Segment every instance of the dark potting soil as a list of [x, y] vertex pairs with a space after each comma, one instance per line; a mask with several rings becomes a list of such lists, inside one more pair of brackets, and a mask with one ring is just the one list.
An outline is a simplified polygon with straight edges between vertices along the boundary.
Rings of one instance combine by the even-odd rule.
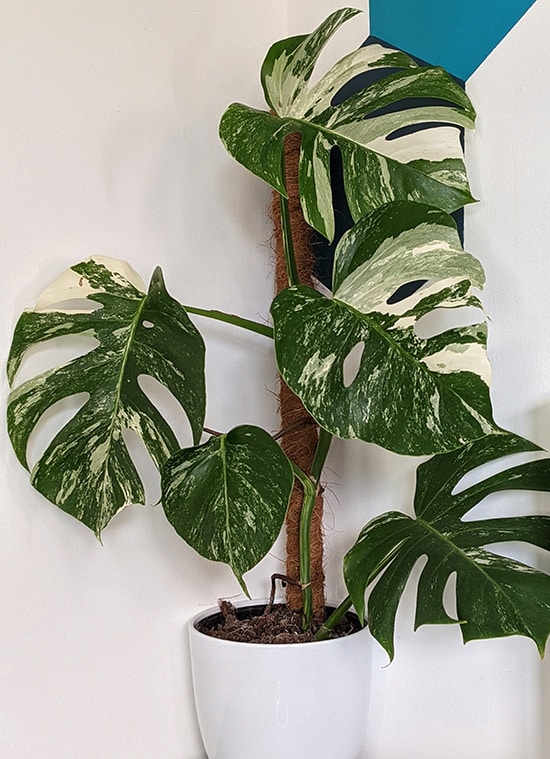
[[[220, 612], [201, 621], [198, 626], [199, 631], [210, 636], [238, 642], [273, 644], [281, 644], [314, 642], [314, 636], [324, 620], [317, 620], [307, 632], [302, 629], [302, 617], [300, 612], [291, 611], [285, 604], [275, 604], [267, 614], [262, 606], [236, 608], [228, 600], [219, 602]], [[348, 613], [328, 636], [328, 638], [337, 638], [347, 636], [361, 629], [358, 617]], [[327, 609], [329, 613], [333, 610]]]

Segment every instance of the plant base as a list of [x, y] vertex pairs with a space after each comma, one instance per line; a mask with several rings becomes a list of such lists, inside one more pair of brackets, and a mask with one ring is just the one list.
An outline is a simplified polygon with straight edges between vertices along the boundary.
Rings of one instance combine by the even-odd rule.
[[[285, 604], [274, 604], [268, 614], [262, 606], [246, 606], [238, 609], [230, 601], [221, 601], [219, 613], [204, 620], [198, 626], [199, 631], [210, 636], [244, 643], [290, 644], [314, 642], [316, 633], [326, 618], [325, 613], [319, 620], [313, 620], [311, 627], [306, 632], [302, 626], [302, 613], [291, 609]], [[353, 614], [348, 614], [327, 637], [332, 638], [342, 637], [359, 631], [361, 627], [358, 618]], [[334, 610], [327, 609], [327, 614]]]

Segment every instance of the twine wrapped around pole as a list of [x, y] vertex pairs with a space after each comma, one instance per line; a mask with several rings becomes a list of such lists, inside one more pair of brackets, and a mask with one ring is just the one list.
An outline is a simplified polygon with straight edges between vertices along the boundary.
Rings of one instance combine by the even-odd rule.
[[[300, 284], [312, 285], [314, 265], [314, 258], [311, 245], [312, 231], [304, 219], [299, 200], [298, 181], [298, 166], [301, 135], [297, 132], [286, 137], [285, 155], [286, 184], [289, 202], [290, 222], [295, 258]], [[310, 472], [317, 444], [318, 431], [301, 402], [281, 379], [279, 393], [279, 409], [281, 421], [281, 430], [289, 430], [282, 438], [282, 447], [289, 458], [306, 473]], [[313, 595], [313, 615], [323, 614], [325, 605], [324, 586], [322, 518], [323, 512], [323, 495], [317, 495], [311, 527], [311, 583]], [[293, 579], [299, 580], [299, 535], [300, 517], [303, 494], [301, 485], [294, 485], [286, 521], [286, 543], [287, 555], [286, 574]], [[279, 207], [279, 195], [274, 193], [272, 207], [276, 261], [275, 281], [277, 293], [288, 286]], [[299, 610], [302, 606], [301, 589], [288, 583], [287, 590], [287, 603], [292, 609]]]

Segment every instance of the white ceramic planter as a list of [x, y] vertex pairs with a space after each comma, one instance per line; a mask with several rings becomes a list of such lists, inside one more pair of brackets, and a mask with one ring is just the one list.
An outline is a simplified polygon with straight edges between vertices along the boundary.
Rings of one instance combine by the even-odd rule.
[[[206, 617], [219, 612], [216, 607], [197, 615], [189, 624], [191, 659], [197, 715], [208, 759], [345, 759], [360, 759], [367, 716], [367, 699], [370, 676], [370, 637], [366, 629], [346, 637], [321, 642], [281, 645], [240, 643], [213, 638], [198, 631], [195, 626]], [[250, 602], [235, 605], [248, 606]]]

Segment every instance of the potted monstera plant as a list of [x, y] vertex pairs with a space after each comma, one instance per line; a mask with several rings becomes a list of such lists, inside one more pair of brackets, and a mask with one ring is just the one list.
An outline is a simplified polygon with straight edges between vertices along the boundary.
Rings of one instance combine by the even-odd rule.
[[[421, 65], [405, 54], [374, 42], [352, 52], [309, 87], [313, 67], [329, 37], [357, 11], [347, 7], [330, 15], [313, 33], [275, 42], [263, 63], [261, 77], [267, 104], [265, 112], [233, 103], [222, 116], [219, 136], [236, 160], [275, 188], [284, 281], [271, 306], [272, 326], [230, 314], [182, 305], [169, 295], [157, 268], [147, 289], [128, 263], [97, 257], [74, 265], [43, 292], [35, 307], [24, 312], [16, 325], [9, 361], [8, 431], [18, 459], [27, 468], [28, 439], [44, 413], [60, 399], [85, 392], [85, 403], [55, 436], [31, 472], [31, 483], [49, 500], [99, 534], [126, 505], [144, 502], [144, 487], [122, 436], [126, 428], [138, 433], [161, 475], [163, 510], [178, 534], [205, 558], [228, 563], [246, 593], [245, 575], [269, 550], [283, 526], [291, 498], [297, 499], [297, 534], [288, 544], [289, 568], [282, 578], [292, 592], [291, 617], [299, 625], [275, 640], [301, 642], [288, 646], [213, 640], [211, 620], [197, 620], [191, 628], [199, 716], [209, 757], [309, 755], [355, 757], [360, 750], [366, 679], [362, 664], [366, 635], [346, 622], [343, 638], [338, 631], [352, 606], [359, 621], [393, 658], [395, 616], [403, 589], [418, 558], [427, 557], [418, 582], [416, 625], [459, 623], [464, 640], [517, 635], [532, 637], [542, 656], [550, 629], [550, 577], [536, 569], [492, 552], [485, 546], [515, 540], [550, 549], [549, 517], [541, 516], [472, 520], [464, 518], [488, 494], [512, 489], [550, 490], [549, 458], [510, 467], [461, 489], [463, 477], [479, 466], [538, 446], [499, 427], [492, 418], [485, 322], [478, 293], [485, 281], [481, 263], [463, 249], [452, 213], [472, 201], [461, 146], [461, 130], [473, 127], [475, 112], [463, 89], [442, 69]], [[322, 573], [312, 570], [312, 528], [322, 486], [324, 462], [333, 438], [357, 438], [405, 455], [419, 456], [413, 517], [395, 510], [368, 521], [342, 562], [348, 596], [330, 610], [325, 608]], [[221, 320], [272, 339], [280, 375], [300, 413], [278, 436], [250, 424], [227, 431], [205, 430], [204, 342], [189, 314]], [[341, 158], [344, 194], [352, 223], [336, 245], [330, 294], [304, 277], [296, 252], [296, 224], [305, 224], [330, 242], [335, 238], [332, 163], [336, 150]], [[88, 353], [18, 385], [13, 382], [26, 352], [33, 347], [61, 335], [78, 335], [94, 341]], [[142, 375], [150, 375], [171, 390], [189, 419], [195, 445], [181, 449], [175, 434], [139, 382]], [[245, 708], [233, 689], [211, 688], [214, 674], [233, 684], [250, 677], [234, 669], [250, 662], [264, 686], [249, 685], [246, 707], [261, 719], [260, 738], [242, 734], [235, 721]], [[466, 306], [478, 309], [478, 322], [433, 330], [431, 337], [420, 337], [417, 327], [423, 317]], [[279, 443], [293, 434], [313, 435], [314, 446], [307, 466], [299, 463]], [[272, 602], [248, 613], [225, 608], [217, 616], [234, 629], [247, 614], [265, 626]], [[452, 619], [443, 602], [443, 590], [455, 573], [457, 617]], [[344, 97], [342, 87], [360, 74], [365, 80]], [[327, 716], [320, 708], [330, 690], [336, 699]], [[301, 657], [308, 660], [314, 674], [297, 673]], [[329, 647], [335, 644], [337, 662], [331, 665]], [[290, 140], [295, 140], [295, 159], [288, 158]], [[280, 689], [288, 671], [290, 694]], [[220, 645], [221, 660], [211, 651]]]

